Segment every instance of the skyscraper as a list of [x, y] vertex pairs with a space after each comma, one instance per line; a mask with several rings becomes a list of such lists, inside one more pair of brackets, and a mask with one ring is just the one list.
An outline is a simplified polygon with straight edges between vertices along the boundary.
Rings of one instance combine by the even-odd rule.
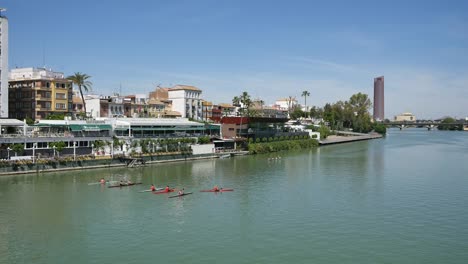
[[374, 78], [374, 102], [373, 117], [375, 121], [383, 121], [385, 117], [384, 112], [384, 76], [382, 76]]
[[8, 83], [9, 70], [8, 67], [8, 19], [1, 14], [1, 12], [6, 11], [4, 8], [0, 8], [0, 114], [0, 118], [7, 118], [8, 116]]

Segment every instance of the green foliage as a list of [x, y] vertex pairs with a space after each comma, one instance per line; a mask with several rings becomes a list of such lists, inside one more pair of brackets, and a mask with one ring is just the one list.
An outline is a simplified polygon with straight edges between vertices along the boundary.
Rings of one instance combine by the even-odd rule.
[[66, 146], [65, 142], [61, 141], [57, 142], [53, 142], [49, 143], [49, 148], [53, 148], [55, 145], [55, 150], [58, 152], [62, 152], [63, 150]]
[[34, 120], [32, 118], [26, 117], [28, 118], [25, 118], [27, 125], [33, 125], [34, 124]]
[[326, 126], [323, 125], [319, 127], [317, 131], [320, 133], [320, 137], [321, 139], [325, 139], [331, 134], [330, 129]]
[[463, 130], [463, 125], [450, 125], [450, 123], [456, 123], [456, 121], [454, 118], [448, 117], [444, 119], [443, 119], [439, 125], [438, 124], [438, 129], [441, 130], [452, 130], [450, 131], [459, 130]]
[[101, 140], [97, 140], [95, 141], [94, 142], [94, 148], [99, 151], [100, 150], [101, 150], [106, 146], [106, 142]]
[[375, 123], [374, 126], [374, 131], [380, 134], [385, 135], [386, 133], [386, 126], [383, 124], [379, 123]]
[[75, 75], [68, 76], [67, 79], [71, 81], [74, 85], [78, 86], [79, 90], [82, 100], [84, 111], [85, 115], [86, 113], [86, 103], [84, 99], [83, 92], [83, 90], [87, 92], [91, 90], [92, 82], [88, 80], [92, 77], [88, 75], [78, 72], [77, 72], [73, 74]]
[[210, 142], [210, 137], [208, 136], [203, 136], [198, 138], [198, 143], [201, 144], [209, 144]]
[[16, 143], [18, 144], [13, 144], [11, 148], [13, 152], [15, 152], [17, 154], [22, 155], [24, 151], [24, 145], [22, 144]]
[[354, 132], [359, 132], [366, 133], [372, 131], [371, 117], [369, 113], [369, 110], [372, 104], [370, 100], [366, 94], [359, 93], [351, 96], [350, 100], [345, 102], [339, 101], [333, 104], [328, 103], [324, 106], [323, 111], [323, 118], [329, 125], [332, 130], [340, 130], [344, 128], [352, 128]]
[[64, 120], [65, 115], [63, 114], [65, 113], [55, 113], [47, 115], [45, 119], [50, 120]]
[[248, 144], [248, 149], [250, 153], [255, 154], [274, 152], [285, 150], [303, 149], [307, 148], [318, 147], [318, 141], [314, 139], [301, 139], [299, 140], [293, 140], [281, 141], [261, 143]]
[[291, 119], [294, 119], [295, 120], [301, 117], [304, 117], [305, 115], [305, 113], [298, 107], [294, 109], [290, 115]]
[[267, 142], [267, 138], [264, 137], [260, 140], [263, 142]]

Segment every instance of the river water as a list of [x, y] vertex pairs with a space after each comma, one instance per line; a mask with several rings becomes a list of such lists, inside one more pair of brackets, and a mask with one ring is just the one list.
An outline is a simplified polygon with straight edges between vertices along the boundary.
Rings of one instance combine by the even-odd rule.
[[[289, 263], [468, 263], [468, 133], [408, 129], [403, 131], [390, 130], [388, 136], [383, 139], [322, 147], [312, 150], [239, 157], [228, 159], [160, 164], [134, 169], [108, 169], [24, 176], [0, 177], [0, 263]], [[168, 199], [166, 194], [139, 193], [152, 183], [159, 187], [169, 185], [195, 192], [183, 198]], [[107, 179], [117, 179], [123, 175], [145, 184], [123, 188], [109, 188], [99, 185], [87, 185], [103, 177]], [[202, 193], [198, 190], [211, 188], [216, 184], [236, 191], [221, 193]]]

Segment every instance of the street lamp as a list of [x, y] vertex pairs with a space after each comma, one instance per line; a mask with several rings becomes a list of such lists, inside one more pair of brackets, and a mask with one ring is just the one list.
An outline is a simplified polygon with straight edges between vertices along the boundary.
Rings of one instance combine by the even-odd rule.
[[155, 142], [152, 142], [152, 151], [154, 154], [155, 150]]
[[56, 153], [56, 147], [54, 144], [53, 149], [53, 156], [55, 159]]
[[91, 153], [94, 157], [94, 144], [91, 144], [91, 147], [92, 149]]
[[73, 142], [73, 148], [74, 162], [76, 159], [76, 142]]
[[9, 160], [10, 158], [10, 151], [12, 150], [9, 146], [7, 149], [8, 157]]

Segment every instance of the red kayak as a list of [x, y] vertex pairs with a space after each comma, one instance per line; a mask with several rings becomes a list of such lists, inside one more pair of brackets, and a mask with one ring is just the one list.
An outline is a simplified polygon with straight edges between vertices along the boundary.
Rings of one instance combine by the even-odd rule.
[[217, 190], [212, 189], [208, 190], [202, 190], [199, 192], [223, 192], [234, 191], [234, 189], [226, 189], [222, 188]]
[[169, 189], [169, 191], [164, 190], [160, 191], [153, 192], [153, 194], [162, 194], [166, 193], [173, 192], [176, 190], [174, 189]]

